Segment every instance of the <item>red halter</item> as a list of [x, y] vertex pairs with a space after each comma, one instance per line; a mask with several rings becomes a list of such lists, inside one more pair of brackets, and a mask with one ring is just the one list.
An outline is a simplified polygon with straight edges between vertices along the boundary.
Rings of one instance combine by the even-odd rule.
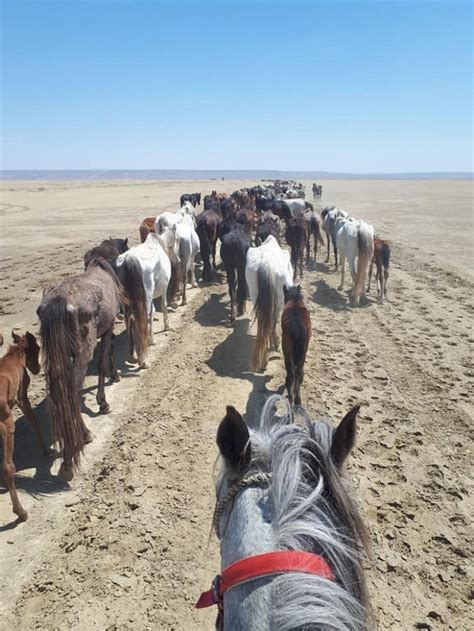
[[312, 574], [333, 581], [334, 576], [329, 565], [322, 556], [308, 552], [284, 550], [271, 552], [242, 559], [230, 565], [224, 569], [221, 575], [216, 576], [209, 591], [203, 592], [195, 606], [197, 608], [204, 608], [217, 604], [222, 613], [223, 599], [225, 593], [238, 585], [266, 576], [290, 572], [296, 572]]

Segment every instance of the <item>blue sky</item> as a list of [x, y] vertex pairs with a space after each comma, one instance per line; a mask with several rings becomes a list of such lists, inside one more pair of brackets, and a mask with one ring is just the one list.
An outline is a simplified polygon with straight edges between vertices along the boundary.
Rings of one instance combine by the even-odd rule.
[[374, 1], [370, 2], [293, 2], [93, 1], [27, 2], [2, 0], [2, 169], [113, 169], [152, 168], [329, 170], [359, 172], [472, 171], [472, 107], [471, 6], [469, 2]]

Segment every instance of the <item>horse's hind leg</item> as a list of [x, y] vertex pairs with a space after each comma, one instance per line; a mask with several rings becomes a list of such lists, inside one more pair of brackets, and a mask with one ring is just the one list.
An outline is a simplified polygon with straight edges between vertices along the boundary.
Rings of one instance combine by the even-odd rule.
[[345, 273], [345, 253], [341, 252], [340, 260], [341, 274], [341, 279], [340, 284], [338, 288], [339, 291], [342, 291], [344, 287]]
[[303, 278], [303, 267], [304, 249], [304, 245], [302, 245], [300, 251], [299, 260], [300, 274], [300, 278]]
[[186, 293], [187, 289], [187, 284], [188, 276], [186, 268], [186, 263], [183, 263], [182, 266], [183, 289], [182, 294], [182, 298], [181, 305], [184, 305], [183, 306], [187, 304], [187, 297]]
[[109, 358], [112, 333], [112, 328], [111, 328], [102, 335], [99, 351], [98, 364], [98, 389], [96, 399], [100, 412], [105, 414], [110, 412], [110, 407], [106, 400], [105, 393], [105, 380], [106, 364], [105, 357]]
[[168, 313], [166, 292], [165, 291], [161, 298], [161, 306], [163, 314], [164, 326], [164, 330], [166, 331], [170, 329]]
[[287, 392], [287, 396], [290, 404], [293, 404], [293, 398], [294, 378], [294, 374], [292, 362], [288, 361], [289, 362], [285, 362], [286, 374], [286, 380], [285, 385]]
[[302, 365], [295, 368], [295, 382], [294, 386], [295, 390], [295, 396], [294, 401], [295, 405], [301, 405], [301, 396], [300, 392], [304, 377], [304, 366]]
[[237, 286], [235, 270], [232, 266], [229, 266], [227, 270], [227, 277], [229, 290], [230, 302], [230, 321], [234, 322], [236, 316], [235, 312], [236, 294], [236, 284]]
[[138, 363], [135, 355], [135, 347], [134, 332], [134, 328], [133, 319], [129, 313], [126, 318], [127, 322], [127, 329], [129, 341], [129, 349], [127, 361], [132, 364]]
[[109, 350], [109, 362], [111, 378], [111, 382], [115, 383], [116, 382], [120, 381], [120, 375], [116, 367], [114, 357], [114, 348], [113, 343], [114, 335], [112, 334]]
[[370, 292], [371, 286], [371, 281], [373, 272], [373, 268], [374, 262], [372, 258], [369, 268], [368, 275], [368, 280], [367, 293]]
[[328, 263], [329, 263], [330, 259], [330, 244], [331, 242], [329, 234], [326, 234], [327, 238], [327, 254], [325, 262]]
[[13, 511], [18, 517], [20, 521], [24, 521], [28, 518], [28, 514], [21, 505], [16, 491], [15, 480], [16, 469], [13, 460], [14, 438], [15, 429], [14, 424], [14, 419], [8, 406], [4, 412], [9, 415], [2, 421], [0, 421], [0, 429], [3, 445], [3, 462], [2, 467], [4, 476], [5, 484], [10, 494], [13, 507]]

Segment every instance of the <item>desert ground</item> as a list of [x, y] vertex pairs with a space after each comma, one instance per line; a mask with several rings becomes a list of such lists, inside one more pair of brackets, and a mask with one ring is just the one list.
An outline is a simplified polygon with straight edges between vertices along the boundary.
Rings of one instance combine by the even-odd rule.
[[[83, 416], [95, 439], [86, 449], [81, 471], [68, 487], [57, 480], [58, 460], [43, 456], [24, 418], [18, 413], [15, 455], [21, 501], [30, 514], [27, 523], [15, 523], [8, 494], [0, 493], [0, 629], [107, 629], [153, 629], [194, 631], [213, 628], [215, 610], [193, 610], [194, 601], [219, 569], [219, 545], [211, 530], [216, 459], [215, 431], [228, 403], [237, 407], [251, 424], [267, 395], [278, 390], [285, 380], [281, 354], [275, 352], [264, 375], [248, 371], [253, 336], [249, 311], [231, 328], [228, 323], [228, 297], [224, 274], [219, 272], [215, 283], [191, 290], [189, 304], [169, 314], [172, 330], [164, 334], [162, 316], [157, 312], [150, 368], [142, 371], [125, 364], [126, 344], [122, 325], [117, 325], [115, 344], [123, 379], [106, 390], [112, 412], [106, 416], [97, 416], [95, 370], [92, 365], [84, 390]], [[306, 268], [302, 283], [311, 312], [314, 333], [307, 360], [303, 399], [314, 418], [323, 417], [337, 423], [353, 403], [362, 404], [357, 445], [347, 471], [372, 538], [373, 551], [366, 568], [375, 616], [379, 629], [473, 629], [470, 609], [472, 495], [469, 497], [472, 429], [473, 269], [472, 183], [467, 181], [415, 181], [323, 180], [323, 204], [336, 204], [375, 225], [377, 234], [392, 241], [392, 259], [388, 301], [380, 306], [373, 290], [361, 308], [350, 309], [348, 292], [337, 292], [339, 278], [320, 247], [317, 264]], [[1, 182], [0, 329], [7, 340], [13, 327], [38, 333], [36, 310], [46, 285], [82, 271], [84, 251], [108, 237], [126, 237], [136, 244], [141, 218], [177, 208], [181, 192], [232, 191], [251, 182], [224, 181], [16, 182]], [[45, 432], [49, 426], [42, 375], [32, 378], [30, 397]]]

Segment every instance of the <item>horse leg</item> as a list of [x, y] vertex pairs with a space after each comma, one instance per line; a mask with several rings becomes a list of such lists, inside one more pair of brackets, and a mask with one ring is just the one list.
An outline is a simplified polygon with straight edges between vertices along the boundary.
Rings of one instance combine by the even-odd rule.
[[387, 295], [387, 283], [389, 275], [389, 270], [388, 268], [384, 268], [383, 273], [384, 277], [383, 294], [385, 298]]
[[17, 399], [18, 404], [23, 413], [26, 417], [30, 425], [36, 433], [43, 453], [45, 455], [51, 454], [51, 451], [47, 446], [44, 440], [40, 427], [31, 407], [27, 394], [27, 390], [29, 383], [29, 378], [27, 374], [25, 374], [25, 378], [22, 382], [20, 388]]
[[317, 234], [315, 233], [313, 234], [314, 242], [314, 260], [315, 264], [317, 260], [317, 249], [318, 243]]
[[0, 421], [0, 429], [3, 445], [3, 460], [2, 467], [4, 476], [5, 484], [10, 494], [13, 507], [13, 511], [18, 517], [19, 521], [24, 521], [28, 518], [28, 514], [22, 507], [17, 494], [15, 483], [15, 479], [16, 469], [13, 461], [14, 439], [15, 426], [14, 425], [14, 419], [11, 413], [9, 406], [5, 404], [6, 408], [2, 411], [8, 415], [4, 420]]
[[341, 252], [340, 260], [341, 272], [341, 279], [340, 284], [338, 288], [339, 291], [342, 291], [344, 287], [345, 275], [345, 253]]
[[299, 255], [299, 260], [300, 274], [300, 278], [303, 278], [303, 266], [304, 250], [304, 246], [305, 245], [301, 244]]
[[187, 276], [188, 276], [186, 268], [186, 263], [182, 261], [182, 271], [183, 285], [182, 298], [181, 305], [186, 305], [187, 303], [187, 298], [186, 294], [187, 288]]
[[114, 357], [114, 351], [113, 342], [114, 336], [112, 333], [111, 340], [109, 350], [109, 362], [111, 378], [111, 382], [114, 383], [120, 381], [120, 375], [116, 367]]
[[245, 258], [240, 264], [237, 270], [237, 316], [241, 316], [244, 314], [247, 295], [247, 288], [245, 276]]
[[112, 328], [111, 328], [102, 335], [99, 349], [98, 366], [98, 388], [96, 398], [100, 413], [105, 414], [110, 413], [110, 407], [106, 400], [105, 393], [105, 379], [106, 365], [105, 358], [109, 357], [112, 334]]
[[295, 282], [297, 278], [298, 264], [298, 254], [295, 248], [292, 246], [291, 252], [291, 256], [293, 269], [293, 282]]
[[285, 359], [286, 379], [285, 385], [287, 392], [287, 396], [290, 404], [293, 405], [293, 397], [294, 377], [293, 364], [291, 360], [287, 361]]
[[190, 276], [190, 283], [193, 288], [197, 287], [197, 284], [195, 276], [195, 256], [191, 256]]
[[371, 292], [370, 291], [371, 285], [371, 280], [373, 271], [373, 267], [374, 263], [373, 258], [370, 263], [368, 274], [368, 280], [367, 293]]
[[213, 269], [215, 272], [217, 268], [216, 265], [216, 252], [217, 238], [212, 245], [212, 261]]
[[169, 320], [168, 315], [167, 300], [166, 292], [165, 291], [161, 298], [161, 305], [163, 314], [164, 326], [164, 330], [166, 331], [170, 329]]
[[356, 280], [357, 272], [355, 264], [355, 257], [351, 259], [349, 256], [349, 264], [351, 273], [352, 281], [352, 286], [351, 293], [352, 301], [354, 306], [359, 306], [360, 300], [360, 292], [356, 285]]
[[235, 317], [235, 313], [236, 291], [236, 277], [235, 270], [233, 266], [229, 266], [227, 270], [227, 278], [229, 290], [230, 300], [230, 321], [234, 323]]
[[333, 245], [335, 260], [335, 269], [337, 272], [338, 268], [338, 251], [337, 249], [335, 240], [333, 241]]
[[301, 405], [301, 396], [300, 391], [304, 376], [304, 366], [302, 365], [296, 367], [295, 372], [295, 397], [294, 401], [295, 405]]
[[327, 254], [325, 262], [328, 263], [329, 263], [330, 259], [330, 238], [329, 234], [326, 234], [327, 238]]
[[310, 235], [308, 235], [308, 237], [306, 241], [306, 263], [308, 264], [310, 260], [310, 239]]

